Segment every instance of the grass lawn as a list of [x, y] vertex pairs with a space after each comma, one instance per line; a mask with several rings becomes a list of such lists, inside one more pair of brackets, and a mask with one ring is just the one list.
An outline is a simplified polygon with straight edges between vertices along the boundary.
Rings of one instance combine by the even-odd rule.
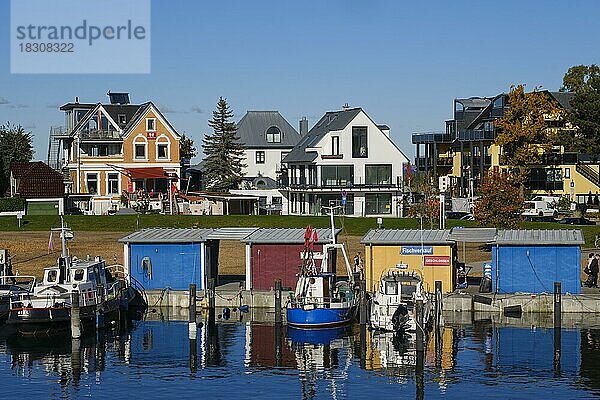
[[[73, 231], [102, 232], [132, 232], [142, 228], [161, 227], [183, 228], [252, 227], [291, 228], [303, 228], [310, 224], [314, 227], [325, 228], [329, 227], [329, 217], [299, 216], [242, 216], [238, 215], [222, 216], [161, 215], [156, 214], [146, 215], [93, 216], [73, 215], [65, 215], [65, 222]], [[24, 216], [19, 229], [16, 217], [0, 217], [0, 231], [48, 231], [53, 227], [60, 227], [60, 220], [58, 216]], [[344, 234], [351, 236], [363, 236], [369, 229], [377, 228], [376, 218], [335, 217], [336, 227], [342, 228]], [[600, 235], [600, 225], [592, 226], [574, 226], [542, 222], [525, 222], [523, 228], [527, 229], [582, 229], [588, 247], [593, 246], [596, 235]], [[418, 219], [401, 218], [383, 218], [383, 227], [390, 229], [418, 229], [420, 224]], [[447, 224], [448, 228], [456, 226], [474, 227], [478, 226], [476, 222], [470, 221], [448, 220]], [[425, 230], [430, 227], [424, 226]]]

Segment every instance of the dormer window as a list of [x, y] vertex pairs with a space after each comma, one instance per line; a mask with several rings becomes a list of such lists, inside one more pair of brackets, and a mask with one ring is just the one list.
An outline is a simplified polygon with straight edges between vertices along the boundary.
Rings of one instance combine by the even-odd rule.
[[151, 132], [157, 131], [156, 130], [156, 119], [154, 118], [147, 118], [146, 121], [146, 131]]
[[280, 143], [281, 141], [281, 132], [279, 128], [275, 126], [271, 126], [273, 127], [268, 128], [266, 132], [266, 139], [268, 143]]

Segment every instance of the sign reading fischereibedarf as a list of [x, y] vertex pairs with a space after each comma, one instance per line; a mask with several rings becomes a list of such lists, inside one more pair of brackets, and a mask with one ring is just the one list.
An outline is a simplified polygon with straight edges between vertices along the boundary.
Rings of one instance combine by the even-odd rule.
[[433, 246], [402, 246], [401, 249], [401, 254], [404, 255], [416, 255], [433, 254]]
[[11, 0], [11, 73], [150, 73], [150, 12], [151, 5], [150, 0], [112, 0], [92, 1], [70, 0]]

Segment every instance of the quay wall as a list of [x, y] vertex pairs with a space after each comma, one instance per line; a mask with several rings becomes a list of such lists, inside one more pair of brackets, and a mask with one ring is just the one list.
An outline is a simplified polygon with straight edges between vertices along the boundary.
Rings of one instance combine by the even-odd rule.
[[[443, 312], [503, 313], [505, 307], [520, 305], [524, 313], [553, 313], [553, 304], [554, 298], [553, 294], [505, 294], [501, 295], [459, 294], [452, 293], [443, 296]], [[275, 291], [239, 290], [219, 290], [218, 287], [215, 291], [215, 306], [219, 308], [228, 307], [234, 309], [246, 304], [252, 309], [263, 309], [274, 308]], [[589, 314], [596, 313], [600, 314], [600, 294], [576, 295], [562, 294], [561, 305], [563, 314], [576, 313]], [[148, 304], [150, 308], [160, 307], [187, 308], [189, 304], [189, 291], [161, 290], [151, 290], [146, 292]], [[197, 295], [198, 308], [207, 308], [208, 302], [204, 291], [200, 290]], [[284, 291], [282, 298], [284, 306], [288, 295]]]

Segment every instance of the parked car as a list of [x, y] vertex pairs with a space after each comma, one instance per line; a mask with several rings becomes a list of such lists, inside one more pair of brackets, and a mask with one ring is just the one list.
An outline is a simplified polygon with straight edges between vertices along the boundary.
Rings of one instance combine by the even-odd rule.
[[582, 217], [570, 217], [562, 219], [558, 222], [562, 224], [575, 225], [596, 225], [596, 223], [595, 222]]
[[472, 214], [468, 213], [467, 214], [460, 218], [458, 219], [461, 220], [467, 220], [472, 221], [474, 220], [474, 216]]
[[527, 215], [529, 216], [525, 216], [525, 221], [534, 222], [558, 222], [558, 220], [554, 218], [554, 217], [550, 215], [549, 216], [545, 216]]
[[461, 211], [449, 211], [447, 212], [446, 213], [446, 218], [449, 219], [456, 219], [460, 220], [462, 218], [467, 215], [469, 215], [469, 213]]

